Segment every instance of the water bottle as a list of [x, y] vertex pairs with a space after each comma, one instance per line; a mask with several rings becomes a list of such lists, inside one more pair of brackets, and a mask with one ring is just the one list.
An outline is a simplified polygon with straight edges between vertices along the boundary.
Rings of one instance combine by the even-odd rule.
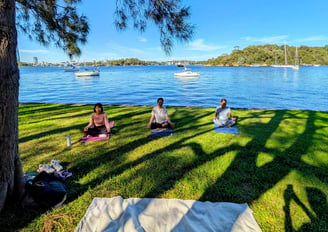
[[69, 133], [66, 137], [67, 141], [67, 146], [71, 146], [71, 137]]

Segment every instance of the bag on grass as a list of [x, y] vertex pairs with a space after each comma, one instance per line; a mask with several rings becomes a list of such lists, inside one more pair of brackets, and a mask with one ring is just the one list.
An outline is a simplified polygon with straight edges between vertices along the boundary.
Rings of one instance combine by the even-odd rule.
[[26, 183], [26, 189], [29, 195], [31, 195], [35, 202], [43, 207], [48, 207], [57, 208], [61, 206], [66, 199], [67, 191], [67, 187], [65, 183], [61, 180], [54, 176], [45, 172], [41, 172], [41, 173], [37, 175], [34, 179]]

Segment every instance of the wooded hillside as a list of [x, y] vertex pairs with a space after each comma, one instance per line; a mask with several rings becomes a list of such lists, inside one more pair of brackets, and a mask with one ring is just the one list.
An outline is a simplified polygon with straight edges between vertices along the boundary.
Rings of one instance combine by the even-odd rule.
[[[209, 59], [206, 63], [206, 65], [213, 66], [247, 66], [256, 65], [269, 66], [275, 64], [285, 64], [284, 45], [280, 46], [276, 45], [258, 45], [256, 46], [249, 46], [242, 50], [241, 51], [237, 45], [231, 54], [226, 54], [216, 57], [218, 58]], [[321, 47], [313, 47], [303, 46], [297, 47], [298, 59], [295, 55], [296, 51], [296, 47], [288, 46], [287, 44], [287, 60], [288, 64], [313, 65], [328, 65], [328, 45]]]

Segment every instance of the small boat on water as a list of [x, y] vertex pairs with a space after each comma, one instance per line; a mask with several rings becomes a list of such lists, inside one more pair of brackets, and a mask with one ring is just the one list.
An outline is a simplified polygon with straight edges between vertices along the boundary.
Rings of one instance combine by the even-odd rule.
[[64, 67], [64, 72], [75, 72], [79, 71], [79, 66], [71, 65]]
[[94, 76], [98, 76], [100, 75], [100, 71], [99, 69], [91, 70], [86, 69], [83, 71], [75, 72], [75, 76], [78, 77], [87, 77]]
[[284, 48], [284, 54], [285, 64], [279, 64], [281, 65], [276, 64], [272, 65], [272, 67], [279, 68], [291, 68], [295, 70], [299, 70], [299, 60], [297, 47], [296, 46], [295, 55], [295, 64], [293, 65], [287, 63], [287, 47], [285, 43]]
[[272, 67], [281, 68], [291, 68], [295, 70], [298, 70], [299, 69], [299, 65], [290, 65], [287, 64], [283, 65], [272, 65]]
[[181, 77], [196, 77], [200, 76], [200, 73], [189, 71], [182, 71], [184, 72], [174, 73], [174, 76]]
[[185, 67], [183, 71], [175, 73], [174, 72], [174, 76], [181, 77], [196, 77], [200, 76], [200, 73], [196, 72], [194, 72], [190, 71], [190, 69]]

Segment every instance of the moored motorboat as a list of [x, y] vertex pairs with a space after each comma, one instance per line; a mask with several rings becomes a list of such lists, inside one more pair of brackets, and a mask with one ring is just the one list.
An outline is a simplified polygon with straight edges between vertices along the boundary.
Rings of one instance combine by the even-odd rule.
[[71, 65], [64, 67], [64, 72], [75, 72], [79, 71], [79, 66]]

